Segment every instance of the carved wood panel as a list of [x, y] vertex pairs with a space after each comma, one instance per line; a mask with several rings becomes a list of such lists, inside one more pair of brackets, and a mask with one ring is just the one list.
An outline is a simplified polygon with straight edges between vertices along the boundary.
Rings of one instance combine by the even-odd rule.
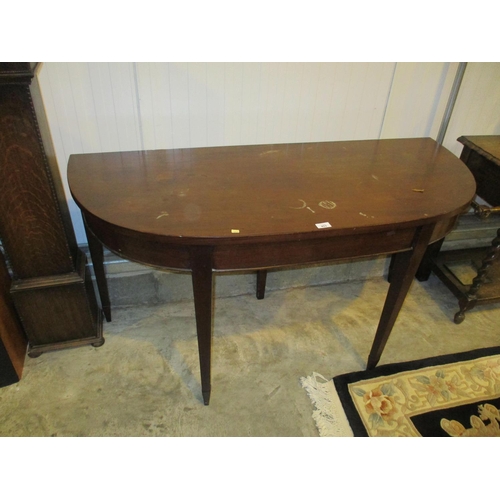
[[73, 265], [56, 199], [41, 143], [28, 87], [23, 85], [0, 85], [0, 169], [1, 189], [0, 204], [0, 237], [12, 267], [16, 279], [49, 275], [73, 271]]

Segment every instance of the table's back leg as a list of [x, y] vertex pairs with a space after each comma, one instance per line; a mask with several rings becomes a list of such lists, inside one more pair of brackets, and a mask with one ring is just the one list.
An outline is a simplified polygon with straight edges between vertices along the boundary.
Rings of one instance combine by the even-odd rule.
[[257, 273], [257, 283], [256, 296], [258, 300], [264, 299], [265, 295], [265, 291], [267, 275], [267, 270], [258, 270]]
[[435, 225], [429, 225], [418, 229], [411, 250], [397, 254], [394, 258], [391, 273], [390, 285], [378, 327], [368, 360], [367, 369], [371, 369], [375, 367], [380, 359], [382, 353], [414, 277], [417, 269], [428, 246]]
[[416, 273], [416, 278], [420, 281], [426, 281], [429, 279], [432, 269], [433, 260], [437, 257], [444, 242], [444, 238], [429, 245], [423, 257], [420, 265]]
[[192, 280], [197, 332], [200, 367], [203, 401], [205, 405], [209, 405], [211, 390], [211, 355], [212, 333], [213, 289], [212, 247], [200, 246], [191, 248], [191, 258]]
[[111, 322], [111, 308], [109, 295], [106, 278], [104, 265], [103, 246], [88, 227], [85, 221], [85, 217], [83, 217], [85, 230], [87, 238], [98, 289], [101, 302], [102, 309], [107, 322]]

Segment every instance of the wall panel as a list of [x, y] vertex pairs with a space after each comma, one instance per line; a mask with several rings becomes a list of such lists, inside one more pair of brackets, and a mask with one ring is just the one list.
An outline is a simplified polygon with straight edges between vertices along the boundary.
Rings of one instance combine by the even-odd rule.
[[225, 78], [225, 63], [210, 63], [206, 65], [206, 93], [207, 115], [206, 128], [207, 126], [207, 145], [220, 145], [224, 144], [224, 132], [225, 108], [224, 104], [225, 100], [224, 92]]
[[443, 145], [459, 156], [462, 150], [462, 145], [455, 140], [462, 135], [500, 135], [500, 63], [468, 63], [444, 140]]
[[[113, 96], [112, 78], [111, 75], [113, 68], [109, 63], [93, 63], [87, 65], [90, 81], [90, 87], [86, 90], [92, 94], [92, 105], [89, 105], [89, 114], [92, 109], [95, 115], [95, 122], [89, 121], [87, 126], [95, 130], [99, 138], [100, 142], [99, 146], [101, 151], [110, 151], [115, 150], [120, 147], [119, 133], [120, 127], [116, 119], [115, 102]], [[45, 65], [49, 74], [53, 64]], [[89, 152], [94, 151], [89, 147]]]
[[437, 137], [438, 132], [459, 63], [398, 63], [396, 69], [381, 133], [381, 138], [428, 137]]

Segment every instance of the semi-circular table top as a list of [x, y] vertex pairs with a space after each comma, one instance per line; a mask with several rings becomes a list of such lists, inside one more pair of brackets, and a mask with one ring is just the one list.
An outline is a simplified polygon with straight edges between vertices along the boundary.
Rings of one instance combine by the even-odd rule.
[[130, 231], [159, 237], [163, 241], [182, 244], [229, 244], [251, 240], [281, 240], [319, 237], [355, 231], [374, 231], [394, 227], [416, 226], [440, 221], [461, 213], [474, 197], [475, 181], [468, 168], [452, 153], [429, 138], [374, 140], [218, 147], [82, 154], [71, 155], [68, 167], [68, 180], [74, 200], [84, 212], [108, 225]]

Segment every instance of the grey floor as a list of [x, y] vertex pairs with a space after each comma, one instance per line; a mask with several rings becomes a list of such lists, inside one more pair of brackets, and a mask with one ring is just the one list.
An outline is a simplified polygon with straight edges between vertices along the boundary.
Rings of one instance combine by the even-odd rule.
[[[193, 304], [188, 300], [150, 307], [114, 308], [112, 322], [104, 325], [105, 344], [100, 348], [86, 347], [44, 354], [36, 359], [27, 358], [22, 381], [0, 389], [0, 436], [317, 436], [310, 401], [299, 379], [315, 372], [329, 378], [342, 373], [364, 369], [388, 285], [382, 277], [364, 281], [272, 291], [260, 302], [251, 295], [215, 299], [212, 392], [211, 406], [205, 407], [201, 400]], [[379, 364], [409, 360], [491, 346], [500, 345], [500, 306], [496, 304], [479, 307], [469, 312], [461, 325], [454, 324], [452, 318], [457, 309], [457, 300], [433, 275], [427, 283], [414, 282]]]

